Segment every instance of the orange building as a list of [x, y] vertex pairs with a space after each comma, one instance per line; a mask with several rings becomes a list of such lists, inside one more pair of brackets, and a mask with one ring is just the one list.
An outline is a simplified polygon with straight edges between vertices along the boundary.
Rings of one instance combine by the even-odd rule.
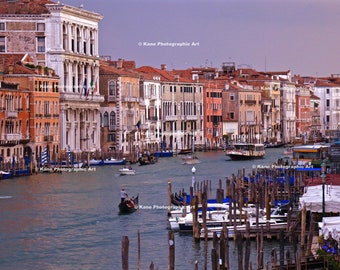
[[29, 156], [31, 161], [36, 161], [36, 165], [40, 166], [41, 162], [42, 152], [46, 149], [48, 157], [50, 161], [56, 161], [58, 157], [60, 141], [60, 133], [59, 116], [60, 112], [59, 103], [59, 91], [58, 87], [59, 77], [55, 75], [53, 70], [49, 69], [41, 69], [34, 66], [29, 55], [19, 55], [13, 54], [9, 55], [1, 55], [0, 57], [4, 63], [3, 70], [3, 80], [7, 82], [19, 84], [19, 92], [26, 93], [26, 98], [17, 104], [22, 104], [17, 109], [21, 111], [24, 106], [30, 115], [20, 120], [25, 127], [25, 138], [29, 138], [24, 146], [24, 151], [23, 155]]
[[208, 148], [214, 149], [223, 146], [224, 143], [223, 138], [222, 105], [222, 96], [223, 88], [224, 84], [219, 81], [215, 80], [206, 80], [204, 86], [203, 102], [204, 106], [204, 134]]
[[5, 82], [4, 82], [2, 77], [0, 83], [0, 126], [0, 162], [2, 170], [8, 170], [13, 168], [18, 163], [24, 162], [24, 148], [29, 139], [28, 123], [29, 119], [29, 91], [20, 91], [18, 84]]

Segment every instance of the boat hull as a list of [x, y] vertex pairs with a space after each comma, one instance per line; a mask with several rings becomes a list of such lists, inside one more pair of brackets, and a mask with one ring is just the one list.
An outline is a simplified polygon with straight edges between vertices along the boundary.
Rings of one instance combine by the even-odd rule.
[[256, 155], [258, 156], [252, 155], [246, 155], [234, 153], [230, 153], [226, 155], [231, 158], [233, 160], [244, 160], [259, 159], [264, 158], [264, 155]]
[[155, 152], [154, 155], [156, 158], [163, 157], [173, 157], [173, 152], [171, 151], [162, 151], [158, 152]]

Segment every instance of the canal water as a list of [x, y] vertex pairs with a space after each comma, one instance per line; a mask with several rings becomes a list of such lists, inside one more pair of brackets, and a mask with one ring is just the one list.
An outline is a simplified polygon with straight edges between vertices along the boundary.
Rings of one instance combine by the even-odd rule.
[[[5, 270], [33, 269], [37, 270], [56, 269], [114, 269], [122, 269], [121, 254], [121, 236], [129, 236], [129, 269], [137, 269], [137, 236], [140, 231], [141, 249], [141, 269], [148, 269], [152, 261], [157, 269], [167, 269], [168, 261], [168, 232], [167, 209], [168, 199], [167, 195], [168, 179], [172, 184], [173, 192], [184, 188], [188, 192], [192, 179], [192, 165], [182, 165], [181, 156], [169, 158], [160, 158], [156, 164], [146, 166], [132, 165], [138, 174], [131, 176], [121, 176], [117, 173], [120, 166], [97, 167], [87, 172], [82, 171], [45, 174], [40, 174], [0, 181], [0, 269]], [[273, 164], [282, 154], [283, 148], [267, 149], [266, 157], [260, 160], [240, 161], [230, 161], [223, 151], [211, 152], [198, 152], [201, 163], [194, 165], [196, 169], [195, 177], [196, 181], [211, 180], [213, 190], [216, 190], [219, 179], [223, 179], [243, 168], [250, 173], [252, 166]], [[179, 270], [194, 269], [194, 262], [198, 261], [199, 269], [203, 269], [205, 258], [204, 241], [194, 242], [191, 235], [175, 232], [175, 269]], [[120, 200], [120, 190], [123, 186], [130, 196], [139, 194], [140, 209], [131, 215], [118, 215], [118, 204]], [[270, 261], [270, 253], [273, 247], [278, 247], [277, 240], [265, 241], [264, 262]], [[229, 241], [230, 251], [231, 269], [237, 269], [237, 252], [233, 241]], [[256, 269], [256, 242], [252, 241], [252, 267]], [[208, 266], [211, 270], [210, 256], [212, 244], [209, 240], [207, 250]]]

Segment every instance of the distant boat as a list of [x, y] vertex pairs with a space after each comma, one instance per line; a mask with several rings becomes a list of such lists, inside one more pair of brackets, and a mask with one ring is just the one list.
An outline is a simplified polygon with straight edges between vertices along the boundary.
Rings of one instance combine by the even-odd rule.
[[130, 167], [124, 167], [120, 169], [119, 168], [120, 175], [135, 175], [136, 173], [136, 171]]
[[13, 177], [13, 172], [1, 171], [0, 172], [0, 179], [9, 179]]
[[154, 155], [156, 158], [161, 157], [173, 157], [173, 151], [169, 150], [165, 151], [158, 151], [154, 152]]
[[134, 197], [126, 199], [122, 202], [119, 204], [119, 208], [120, 214], [127, 214], [135, 212], [138, 208], [139, 207], [138, 205], [139, 195], [137, 195], [134, 199]]
[[290, 148], [286, 148], [283, 152], [284, 155], [293, 155], [293, 151], [292, 147], [288, 147]]
[[113, 165], [125, 165], [126, 163], [126, 159], [124, 158], [120, 159], [108, 158], [109, 159], [102, 160], [92, 159], [89, 161], [89, 165], [92, 166], [96, 166]]
[[226, 155], [230, 157], [231, 159], [236, 160], [243, 160], [250, 159], [263, 158], [265, 155], [265, 148], [264, 144], [260, 143], [236, 143], [232, 144], [233, 148], [229, 150], [227, 150]]
[[155, 164], [157, 162], [157, 158], [152, 154], [148, 155], [149, 154], [145, 154], [141, 156], [140, 156], [138, 160], [138, 161], [140, 164], [141, 165], [146, 165]]
[[188, 149], [182, 149], [177, 153], [180, 155], [186, 155], [191, 153], [194, 151], [190, 148]]
[[200, 163], [200, 162], [199, 158], [195, 155], [188, 154], [186, 155], [182, 158], [184, 164], [196, 164]]
[[104, 165], [124, 165], [126, 164], [126, 160], [125, 158], [119, 159], [109, 158], [107, 159], [106, 159], [103, 161]]

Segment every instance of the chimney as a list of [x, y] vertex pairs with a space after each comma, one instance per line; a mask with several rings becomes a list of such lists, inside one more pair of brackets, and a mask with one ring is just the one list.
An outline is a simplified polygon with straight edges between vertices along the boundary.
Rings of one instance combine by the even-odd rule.
[[161, 64], [161, 70], [166, 70], [167, 68], [166, 64]]
[[123, 65], [123, 61], [125, 61], [123, 59], [119, 58], [117, 62], [117, 67], [118, 69], [122, 69]]

